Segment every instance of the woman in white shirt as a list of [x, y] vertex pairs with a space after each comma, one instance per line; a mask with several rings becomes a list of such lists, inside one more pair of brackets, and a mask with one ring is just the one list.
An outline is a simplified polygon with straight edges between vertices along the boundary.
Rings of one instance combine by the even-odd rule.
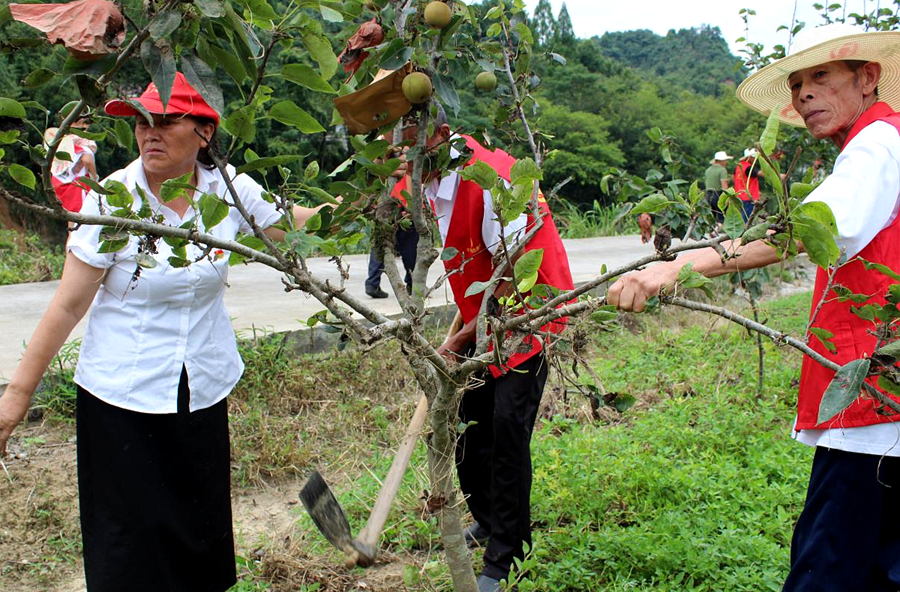
[[[116, 252], [104, 252], [102, 227], [83, 225], [71, 234], [62, 281], [0, 402], [0, 455], [14, 427], [25, 417], [32, 395], [49, 363], [93, 302], [75, 378], [79, 390], [76, 414], [79, 491], [86, 578], [89, 592], [149, 591], [221, 592], [236, 582], [231, 518], [228, 426], [225, 399], [244, 371], [223, 299], [228, 271], [228, 254], [218, 251], [201, 258], [202, 250], [191, 244], [180, 254], [163, 240], [148, 241], [133, 236]], [[165, 109], [153, 84], [137, 99], [152, 115], [154, 125], [137, 116], [135, 135], [142, 156], [107, 179], [123, 183], [134, 197], [134, 212], [145, 206], [174, 227], [196, 217], [199, 230], [229, 241], [252, 230], [234, 207], [223, 221], [208, 230], [186, 196], [164, 203], [158, 199], [163, 182], [191, 173], [196, 197], [211, 193], [228, 203], [232, 201], [220, 172], [212, 164], [206, 149], [214, 136], [220, 117], [179, 73]], [[261, 185], [227, 167], [240, 198], [258, 225], [277, 241], [283, 239], [284, 232], [270, 227], [282, 217], [273, 204], [263, 200]], [[82, 213], [95, 214], [112, 209], [93, 192], [85, 200]], [[125, 101], [111, 101], [106, 107], [108, 115], [133, 116], [138, 112]], [[295, 207], [293, 213], [299, 227], [318, 209]], [[184, 267], [170, 264], [171, 256], [194, 262]], [[152, 257], [157, 265], [138, 267], [137, 261]]]

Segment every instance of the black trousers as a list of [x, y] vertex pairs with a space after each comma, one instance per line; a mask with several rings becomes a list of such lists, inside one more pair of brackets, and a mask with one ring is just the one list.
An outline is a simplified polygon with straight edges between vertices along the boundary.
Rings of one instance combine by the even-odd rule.
[[900, 592], [900, 458], [878, 456], [817, 448], [813, 464], [805, 506], [795, 528], [791, 550], [791, 569], [783, 590], [789, 592]]
[[718, 203], [719, 197], [723, 194], [721, 190], [706, 189], [706, 199], [712, 211], [717, 222], [724, 222], [724, 213], [719, 208]]
[[[405, 270], [405, 276], [404, 281], [409, 289], [412, 285], [412, 272], [415, 266], [419, 236], [415, 228], [411, 227], [407, 230], [397, 229], [395, 243], [395, 249], [400, 256]], [[384, 264], [379, 254], [373, 248], [369, 254], [368, 276], [365, 282], [366, 288], [375, 289], [380, 288], [381, 276], [384, 270]]]
[[236, 582], [230, 494], [230, 459], [226, 401], [192, 413], [187, 410], [190, 396], [186, 372], [182, 373], [178, 396], [178, 413], [157, 415], [136, 412], [109, 405], [79, 387], [76, 413], [79, 496], [86, 581], [88, 592], [223, 592]]
[[478, 422], [466, 428], [458, 440], [456, 458], [460, 484], [470, 510], [477, 522], [490, 530], [490, 540], [484, 554], [484, 575], [499, 579], [506, 578], [514, 559], [524, 557], [523, 543], [531, 544], [530, 496], [532, 481], [530, 442], [547, 375], [547, 368], [543, 356], [537, 355], [496, 380], [487, 372], [484, 385], [465, 393], [458, 412], [461, 422]]

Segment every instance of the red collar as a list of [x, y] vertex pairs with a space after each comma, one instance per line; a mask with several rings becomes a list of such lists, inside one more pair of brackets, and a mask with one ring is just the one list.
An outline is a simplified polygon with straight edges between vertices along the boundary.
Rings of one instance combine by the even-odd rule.
[[841, 149], [842, 151], [854, 137], [863, 129], [875, 121], [893, 114], [894, 110], [887, 104], [883, 102], [876, 102], [859, 117], [850, 130]]

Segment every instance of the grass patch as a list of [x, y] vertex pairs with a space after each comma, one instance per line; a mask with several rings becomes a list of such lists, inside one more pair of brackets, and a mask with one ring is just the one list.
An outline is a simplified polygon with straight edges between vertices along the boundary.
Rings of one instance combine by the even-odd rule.
[[614, 206], [602, 206], [595, 200], [590, 208], [579, 206], [561, 198], [554, 201], [553, 206], [553, 215], [562, 238], [574, 239], [636, 234], [640, 233], [635, 216], [628, 215], [620, 217], [621, 208]]
[[60, 278], [65, 258], [65, 250], [57, 246], [49, 246], [36, 234], [22, 235], [15, 231], [0, 228], [0, 285], [5, 285], [53, 280]]
[[[732, 324], [670, 307], [661, 314], [626, 316], [610, 331], [592, 333], [588, 357], [606, 392], [633, 395], [639, 402], [623, 415], [612, 411], [591, 422], [588, 401], [552, 381], [544, 394], [554, 416], [539, 422], [533, 445], [535, 475], [533, 489], [534, 546], [518, 584], [520, 591], [779, 590], [787, 571], [791, 530], [803, 502], [812, 450], [789, 440], [801, 358], [796, 352], [766, 342], [766, 380], [763, 396], [756, 396], [756, 340]], [[364, 353], [354, 348], [320, 355], [297, 355], [278, 335], [241, 340], [240, 348], [248, 369], [229, 400], [233, 453], [233, 479], [237, 493], [260, 490], [277, 483], [297, 484], [313, 466], [322, 470], [347, 513], [355, 533], [363, 527], [412, 411], [417, 392], [398, 346], [390, 343]], [[290, 511], [296, 524], [289, 540], [238, 541], [240, 591], [342, 590], [364, 579], [372, 590], [449, 591], [452, 587], [442, 559], [436, 519], [424, 510], [423, 493], [429, 488], [424, 447], [420, 442], [381, 539], [384, 562], [372, 570], [340, 568], [342, 556], [322, 538], [298, 503]], [[801, 336], [808, 316], [808, 292], [766, 303], [763, 313], [770, 325]], [[58, 402], [46, 406], [65, 414], [61, 389], [47, 388], [44, 395]]]

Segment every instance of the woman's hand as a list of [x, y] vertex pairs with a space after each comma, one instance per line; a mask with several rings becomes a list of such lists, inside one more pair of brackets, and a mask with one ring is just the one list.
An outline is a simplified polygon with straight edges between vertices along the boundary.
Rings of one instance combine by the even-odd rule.
[[11, 435], [14, 430], [25, 417], [29, 409], [31, 397], [30, 394], [21, 392], [10, 386], [6, 388], [2, 396], [0, 396], [0, 458], [6, 454], [6, 444]]

